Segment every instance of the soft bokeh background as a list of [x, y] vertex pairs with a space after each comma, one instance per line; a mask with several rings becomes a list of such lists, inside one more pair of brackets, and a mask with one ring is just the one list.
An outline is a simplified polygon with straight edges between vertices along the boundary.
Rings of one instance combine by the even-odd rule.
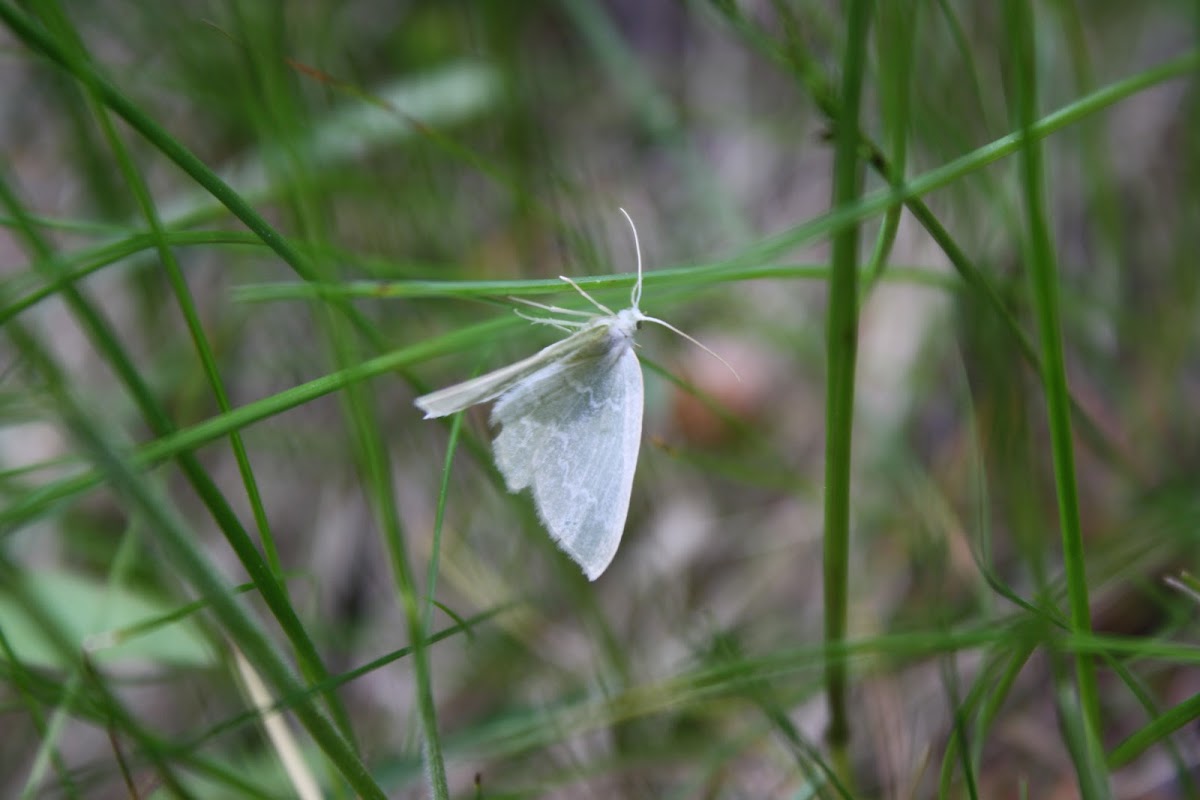
[[[230, 589], [254, 580], [193, 475], [207, 476], [286, 587], [286, 600], [332, 676], [358, 752], [388, 796], [424, 796], [420, 696], [429, 689], [453, 797], [983, 797], [1084, 795], [1073, 735], [1058, 515], [1042, 388], [1009, 327], [918, 221], [903, 213], [877, 280], [864, 279], [855, 417], [850, 598], [852, 748], [840, 783], [824, 747], [822, 554], [828, 217], [845, 10], [835, 2], [354, 2], [113, 3], [6, 6], [0, 89], [4, 178], [12, 194], [0, 233], [0, 304], [62, 368], [66, 390], [145, 491], [161, 499]], [[1197, 797], [1196, 547], [1200, 533], [1199, 166], [1195, 3], [1034, 2], [1042, 115], [1070, 106], [1082, 112], [1044, 141], [1050, 225], [1058, 261], [1068, 381], [1077, 406], [1075, 450], [1094, 624], [1113, 644], [1101, 662], [1102, 737], [1116, 797]], [[0, 559], [0, 795], [118, 797], [185, 790], [193, 797], [296, 796], [274, 742], [248, 712], [255, 692], [236, 668], [227, 617], [184, 605], [204, 595], [158, 518], [82, 440], [27, 342], [11, 335], [0, 350]], [[635, 219], [649, 272], [642, 308], [695, 336], [737, 366], [740, 381], [702, 351], [658, 328], [640, 335], [647, 385], [645, 433], [625, 538], [609, 571], [590, 585], [540, 529], [528, 498], [508, 496], [490, 461], [486, 408], [465, 413], [460, 438], [411, 407], [415, 395], [523, 357], [555, 336], [510, 314], [509, 293], [579, 307], [578, 297], [549, 293], [558, 274], [587, 279], [604, 303], [624, 306], [635, 255], [619, 206]], [[863, 131], [909, 181], [950, 170], [923, 199], [954, 246], [1035, 341], [1026, 259], [1028, 235], [1017, 155], [965, 164], [954, 160], [1014, 132], [1013, 42], [998, 3], [878, 2], [867, 71]], [[165, 261], [80, 67], [84, 51], [115, 91], [226, 182], [282, 235], [311, 271], [302, 276], [148, 139], [116, 120], [113, 134], [148, 189], [214, 361], [205, 373]], [[436, 606], [428, 681], [412, 665], [408, 578], [424, 593], [437, 554]], [[301, 752], [329, 797], [351, 796], [320, 751], [293, 721]], [[294, 659], [276, 620], [252, 587], [237, 602]], [[133, 370], [179, 437], [149, 419], [119, 365]], [[247, 416], [212, 435], [195, 426], [226, 419], [210, 374]], [[863, 214], [862, 262], [877, 251], [884, 205]], [[56, 66], [17, 17], [76, 58]], [[66, 273], [111, 335], [99, 334], [59, 278]], [[366, 364], [350, 391], [307, 383]], [[414, 281], [540, 281], [477, 289]], [[306, 295], [306, 279], [343, 291]], [[1168, 81], [1150, 70], [1185, 62]], [[868, 192], [887, 183], [868, 169]]]

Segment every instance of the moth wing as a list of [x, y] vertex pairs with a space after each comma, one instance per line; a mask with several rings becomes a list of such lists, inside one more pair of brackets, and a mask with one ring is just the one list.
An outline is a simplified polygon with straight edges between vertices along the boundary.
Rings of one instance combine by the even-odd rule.
[[495, 459], [512, 493], [530, 487], [539, 517], [559, 547], [579, 565], [590, 580], [595, 580], [611, 562], [623, 534], [640, 443], [643, 411], [643, 378], [638, 360], [628, 342], [614, 342], [611, 347], [593, 348], [581, 357], [553, 362], [525, 378], [500, 397], [492, 412], [492, 423], [502, 426], [494, 441]]
[[421, 396], [413, 402], [425, 415], [425, 419], [447, 416], [479, 403], [494, 399], [544, 366], [568, 355], [594, 339], [594, 331], [585, 329], [550, 345], [522, 360], [467, 381]]

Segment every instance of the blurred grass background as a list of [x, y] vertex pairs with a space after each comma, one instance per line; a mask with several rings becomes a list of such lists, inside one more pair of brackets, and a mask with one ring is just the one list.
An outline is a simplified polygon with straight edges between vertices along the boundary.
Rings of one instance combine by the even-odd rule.
[[[0, 795], [16, 797], [1200, 797], [1197, 541], [1200, 536], [1200, 290], [1199, 5], [1176, 2], [788, 2], [784, 0], [277, 3], [3, 3], [0, 443]], [[643, 304], [734, 362], [743, 380], [686, 342], [654, 329], [640, 337], [647, 384], [645, 435], [624, 542], [608, 572], [590, 585], [540, 529], [528, 498], [507, 495], [491, 461], [485, 408], [445, 424], [422, 421], [412, 397], [522, 357], [555, 337], [510, 313], [512, 295], [579, 307], [555, 276], [569, 274], [608, 305], [625, 305], [635, 257], [618, 205], [637, 221], [648, 269]]]

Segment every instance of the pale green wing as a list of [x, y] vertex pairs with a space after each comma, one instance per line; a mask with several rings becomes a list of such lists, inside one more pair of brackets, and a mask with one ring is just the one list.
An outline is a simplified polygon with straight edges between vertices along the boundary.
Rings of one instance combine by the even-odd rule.
[[492, 422], [502, 427], [494, 442], [496, 460], [511, 492], [530, 487], [539, 516], [554, 540], [593, 581], [606, 569], [618, 548], [625, 524], [640, 443], [643, 408], [643, 385], [641, 369], [628, 338], [607, 338], [602, 347], [581, 348], [572, 359], [554, 360], [526, 377], [501, 396], [492, 412]]
[[494, 399], [524, 379], [550, 363], [570, 357], [580, 351], [594, 347], [607, 337], [607, 326], [593, 324], [556, 343], [551, 344], [528, 358], [478, 377], [419, 397], [413, 403], [424, 412], [426, 419], [446, 416], [476, 404]]

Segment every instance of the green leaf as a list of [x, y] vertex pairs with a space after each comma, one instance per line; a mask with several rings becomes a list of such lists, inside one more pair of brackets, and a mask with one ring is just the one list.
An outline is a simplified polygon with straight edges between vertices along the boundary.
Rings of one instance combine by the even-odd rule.
[[[128, 664], [200, 668], [216, 663], [214, 649], [191, 620], [177, 618], [175, 604], [126, 587], [109, 585], [82, 574], [59, 571], [28, 572], [0, 588], [0, 627], [17, 657], [24, 665], [68, 670], [85, 650], [93, 661], [106, 665]], [[75, 653], [66, 652], [48, 637], [44, 621], [48, 616], [69, 638], [69, 642], [77, 648]], [[0, 651], [0, 659], [8, 660], [8, 654]]]

